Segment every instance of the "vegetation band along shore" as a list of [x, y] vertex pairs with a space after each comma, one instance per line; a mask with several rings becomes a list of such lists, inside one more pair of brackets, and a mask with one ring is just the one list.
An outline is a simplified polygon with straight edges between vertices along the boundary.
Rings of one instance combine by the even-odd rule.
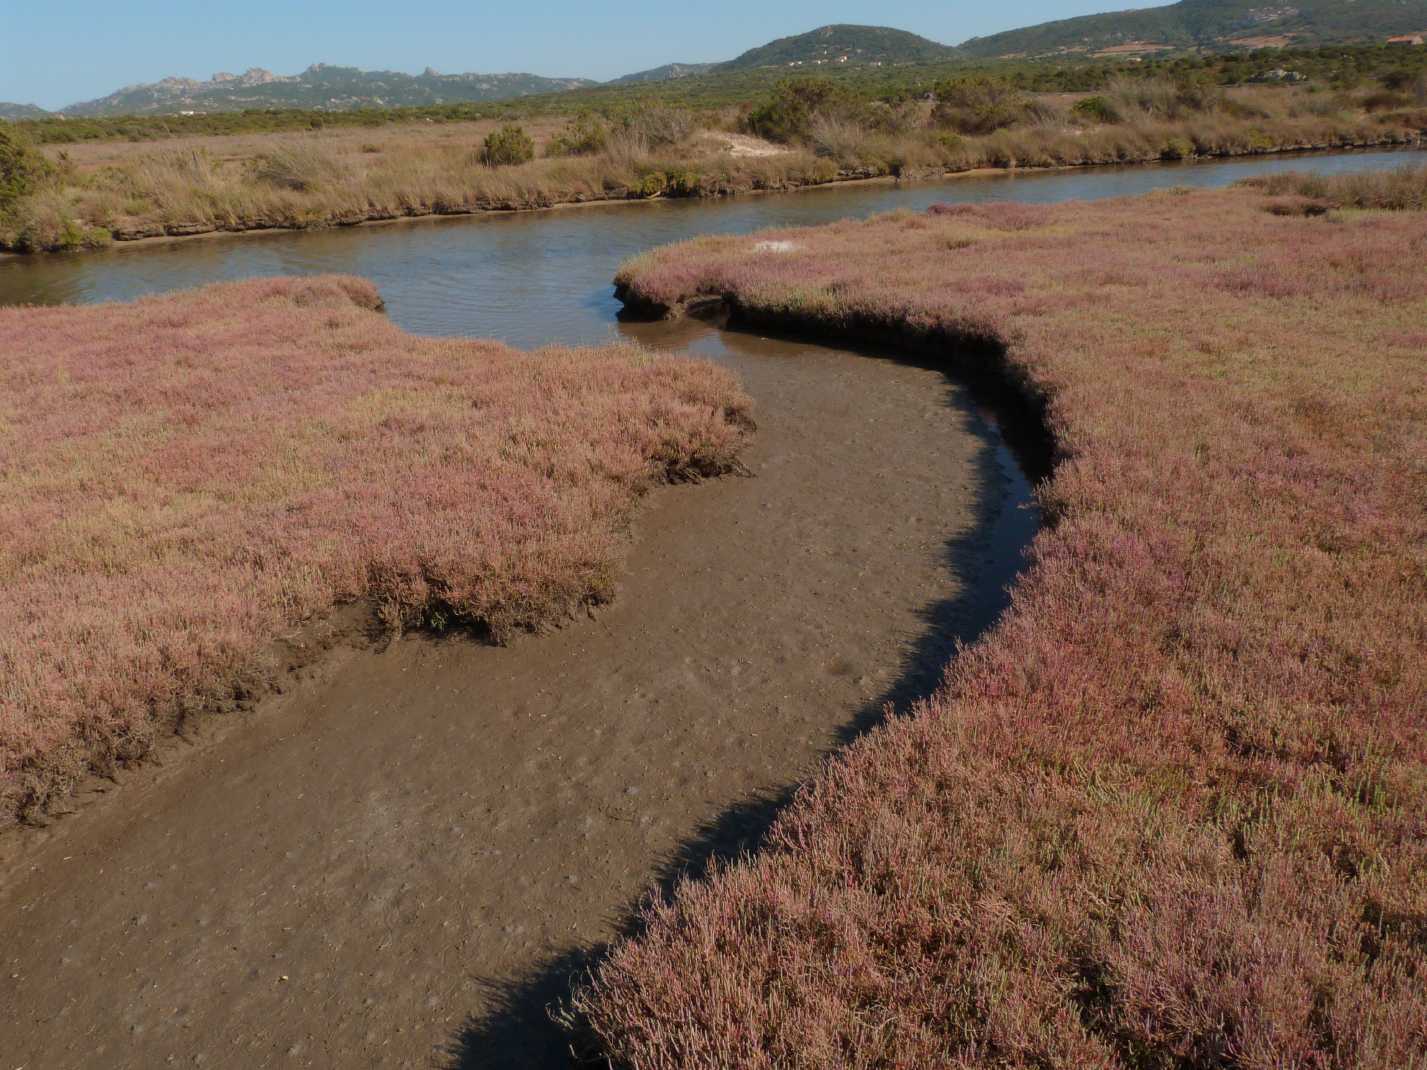
[[422, 216], [540, 208], [559, 204], [658, 197], [715, 197], [756, 190], [785, 190], [871, 176], [935, 177], [982, 168], [1035, 168], [1181, 160], [1297, 150], [1419, 144], [1427, 127], [1427, 72], [1392, 69], [1363, 86], [1299, 85], [1221, 87], [1187, 75], [1111, 79], [1096, 92], [1034, 93], [1001, 75], [954, 76], [938, 82], [921, 95], [871, 98], [834, 79], [785, 79], [737, 109], [695, 111], [677, 106], [649, 106], [632, 114], [589, 111], [534, 126], [494, 122], [182, 139], [157, 146], [94, 144], [41, 150], [29, 144], [20, 128], [0, 123], [0, 248], [26, 252], [102, 247], [113, 241], [254, 229], [323, 227]]
[[710, 237], [650, 252], [620, 273], [628, 301], [661, 311], [716, 297], [746, 324], [860, 335], [937, 354], [972, 375], [994, 375], [1043, 410], [1058, 462], [1040, 494], [1049, 521], [995, 631], [953, 660], [940, 693], [854, 743], [800, 791], [756, 853], [649, 906], [641, 934], [614, 949], [575, 1004], [615, 1065], [638, 1067], [1406, 1068], [1427, 1066], [1427, 213], [1427, 168], [1382, 178], [1274, 179], [1265, 188], [1155, 194], [1138, 200], [1057, 206], [965, 205], [746, 237]]
[[650, 485], [730, 470], [746, 436], [749, 404], [729, 373], [705, 362], [657, 356], [633, 346], [524, 352], [491, 342], [416, 338], [391, 326], [370, 283], [343, 276], [232, 283], [123, 305], [0, 309], [0, 825], [42, 813], [77, 777], [141, 755], [186, 716], [258, 694], [280, 664], [276, 641], [344, 603], [371, 604], [383, 629], [466, 623], [500, 640], [609, 597], [633, 505]]

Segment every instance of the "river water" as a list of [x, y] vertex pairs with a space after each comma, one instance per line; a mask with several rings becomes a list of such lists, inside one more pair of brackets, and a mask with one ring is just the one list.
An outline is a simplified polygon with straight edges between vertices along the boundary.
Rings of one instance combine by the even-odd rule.
[[1297, 169], [1324, 173], [1390, 168], [1426, 158], [1420, 151], [1260, 157], [1229, 161], [967, 177], [932, 183], [836, 185], [787, 195], [759, 195], [721, 201], [667, 200], [529, 213], [459, 217], [314, 232], [286, 232], [119, 248], [98, 254], [0, 259], [0, 304], [110, 301], [248, 276], [338, 272], [366, 276], [379, 286], [395, 323], [417, 333], [490, 337], [521, 346], [602, 342], [617, 328], [610, 281], [620, 261], [649, 248], [703, 234], [743, 233], [767, 227], [808, 225], [902, 208], [920, 210], [933, 203], [1006, 200], [1040, 203], [1134, 195], [1169, 186], [1221, 187], [1250, 175]]

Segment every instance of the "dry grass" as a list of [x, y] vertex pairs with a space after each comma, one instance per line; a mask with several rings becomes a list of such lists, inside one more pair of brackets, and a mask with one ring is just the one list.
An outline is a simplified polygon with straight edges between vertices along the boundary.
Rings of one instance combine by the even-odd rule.
[[1289, 172], [1246, 179], [1240, 184], [1277, 196], [1296, 196], [1337, 208], [1369, 210], [1427, 210], [1427, 165], [1408, 166], [1392, 171], [1324, 176], [1301, 172]]
[[[967, 206], [739, 238], [707, 238], [642, 256], [622, 272], [631, 299], [668, 307], [697, 295], [725, 295], [748, 322], [860, 332], [921, 347], [1042, 401], [1059, 460], [1041, 498], [1051, 520], [999, 626], [950, 665], [942, 691], [839, 754], [780, 817], [760, 853], [649, 907], [644, 935], [618, 946], [576, 1001], [617, 1065], [651, 1067], [1423, 1068], [1427, 1062], [1427, 214], [1403, 212], [1300, 218], [1271, 215], [1263, 194], [1238, 189], [1069, 206]], [[758, 241], [793, 243], [779, 256], [758, 251]]]
[[975, 79], [939, 88], [939, 102], [872, 108], [836, 95], [807, 114], [806, 124], [798, 125], [797, 91], [789, 89], [784, 110], [774, 112], [791, 131], [791, 140], [838, 162], [842, 168], [882, 174], [924, 175], [984, 168], [1043, 168], [1231, 156], [1281, 151], [1418, 142], [1427, 126], [1427, 117], [1410, 109], [1372, 114], [1360, 95], [1249, 87], [1226, 91], [1154, 80], [1118, 82], [1097, 95], [1023, 94], [1004, 83]]
[[631, 346], [520, 352], [498, 344], [408, 337], [375, 312], [377, 293], [360, 279], [252, 281], [115, 306], [0, 309], [0, 823], [41, 809], [81, 772], [136, 757], [189, 712], [234, 701], [259, 688], [272, 669], [273, 640], [341, 604], [370, 601], [388, 628], [461, 622], [486, 628], [498, 639], [559, 620], [580, 606], [608, 598], [631, 508], [655, 482], [728, 470], [743, 440], [747, 402], [727, 373], [703, 362], [655, 356]]
[[[316, 145], [327, 154], [344, 157], [425, 151], [432, 148], [453, 148], [473, 153], [503, 122], [496, 119], [465, 122], [419, 122], [384, 125], [376, 128], [332, 127], [323, 130], [177, 137], [155, 142], [97, 141], [45, 146], [42, 151], [53, 161], [68, 160], [83, 174], [109, 167], [121, 167], [138, 158], [165, 151], [184, 152], [203, 151], [220, 161], [237, 162], [253, 160], [287, 145]], [[566, 120], [555, 118], [532, 118], [520, 122], [541, 150], [563, 129]]]
[[764, 158], [736, 158], [726, 146], [690, 130], [681, 144], [662, 144], [638, 128], [615, 131], [605, 151], [589, 156], [542, 158], [518, 166], [486, 167], [479, 160], [480, 141], [459, 138], [442, 128], [441, 137], [422, 142], [400, 128], [384, 140], [361, 141], [351, 137], [275, 135], [242, 139], [243, 154], [201, 143], [149, 146], [103, 165], [71, 163], [42, 193], [22, 201], [11, 219], [0, 218], [0, 248], [39, 251], [142, 237], [267, 228], [307, 228], [413, 216], [546, 207], [557, 204], [666, 194], [697, 195], [814, 184], [837, 178], [837, 168], [807, 152], [785, 151]]

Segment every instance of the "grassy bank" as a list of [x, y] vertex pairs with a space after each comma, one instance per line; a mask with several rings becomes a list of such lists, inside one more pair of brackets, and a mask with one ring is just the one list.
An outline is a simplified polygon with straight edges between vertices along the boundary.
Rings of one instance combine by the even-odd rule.
[[[644, 934], [617, 947], [576, 1002], [616, 1065], [636, 1067], [1421, 1067], [1427, 1064], [1427, 270], [1427, 215], [1414, 211], [1283, 212], [1285, 197], [1365, 198], [1368, 183], [1341, 179], [1325, 191], [1303, 176], [1266, 191], [1168, 192], [1137, 200], [1066, 206], [965, 206], [737, 238], [707, 238], [649, 253], [626, 265], [620, 280], [629, 301], [659, 310], [718, 296], [747, 324], [861, 335], [935, 354], [972, 375], [994, 378], [1044, 414], [1058, 462], [1041, 495], [1049, 521], [1000, 625], [951, 664], [939, 694], [851, 745], [797, 795], [756, 854], [649, 907]], [[1404, 172], [1379, 209], [1419, 203], [1427, 171]]]
[[927, 178], [985, 168], [1048, 168], [1418, 143], [1427, 127], [1427, 84], [1405, 83], [1401, 90], [1318, 91], [1316, 87], [1245, 87], [1229, 90], [1183, 81], [1119, 80], [1095, 94], [1031, 94], [1004, 79], [951, 78], [921, 98], [869, 101], [828, 80], [784, 82], [740, 111], [697, 113], [675, 108], [647, 108], [635, 116], [613, 118], [592, 113], [532, 125], [528, 153], [493, 160], [484, 145], [501, 127], [493, 122], [364, 131], [342, 130], [182, 140], [168, 145], [98, 146], [46, 150], [47, 174], [10, 208], [0, 207], [0, 248], [27, 252], [100, 247], [117, 240], [276, 228], [303, 229], [414, 217], [657, 197], [716, 197], [881, 176]]
[[40, 811], [80, 774], [135, 758], [190, 713], [231, 704], [260, 690], [276, 667], [275, 639], [345, 603], [370, 602], [384, 628], [473, 624], [499, 639], [547, 624], [610, 595], [627, 520], [637, 499], [654, 483], [728, 470], [742, 442], [747, 402], [727, 373], [702, 362], [656, 357], [633, 347], [522, 352], [495, 343], [418, 339], [390, 326], [369, 283], [330, 277], [232, 284], [128, 304], [0, 310], [0, 824]]

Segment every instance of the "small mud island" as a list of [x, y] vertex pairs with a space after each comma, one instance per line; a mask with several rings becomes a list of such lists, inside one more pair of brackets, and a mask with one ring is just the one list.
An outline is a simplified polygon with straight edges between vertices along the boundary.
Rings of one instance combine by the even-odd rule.
[[903, 345], [1018, 393], [1042, 413], [1058, 462], [1040, 497], [1050, 522], [999, 626], [953, 661], [936, 696], [849, 747], [784, 810], [757, 854], [652, 905], [642, 934], [613, 951], [576, 1002], [616, 1066], [829, 1066], [1414, 1066], [1427, 1047], [1427, 522], [1427, 169], [1376, 178], [1277, 178], [1253, 188], [1067, 206], [965, 205], [740, 238], [712, 237], [654, 251], [627, 265], [619, 280], [628, 300], [656, 313], [720, 302], [737, 323]]

